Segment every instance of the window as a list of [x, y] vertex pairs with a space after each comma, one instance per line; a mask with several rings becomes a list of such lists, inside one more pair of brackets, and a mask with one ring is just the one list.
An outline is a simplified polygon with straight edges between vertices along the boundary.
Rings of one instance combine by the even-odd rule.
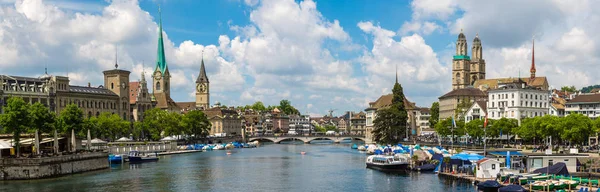
[[525, 99], [528, 99], [528, 95], [526, 93], [525, 95]]
[[535, 99], [537, 100], [538, 99], [538, 95], [535, 95]]
[[511, 106], [514, 106], [514, 101], [511, 101]]
[[494, 99], [494, 95], [492, 95], [492, 101]]
[[511, 96], [511, 98], [514, 98], [514, 93], [512, 93]]
[[495, 170], [496, 168], [496, 164], [492, 164], [492, 170]]
[[160, 82], [157, 82], [156, 85], [156, 90], [160, 90]]

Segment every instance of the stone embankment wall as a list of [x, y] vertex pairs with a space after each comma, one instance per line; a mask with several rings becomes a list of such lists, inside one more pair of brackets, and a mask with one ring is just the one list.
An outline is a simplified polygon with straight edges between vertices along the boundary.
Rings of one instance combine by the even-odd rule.
[[16, 180], [37, 179], [51, 177], [96, 170], [105, 169], [109, 166], [107, 153], [96, 152], [94, 153], [87, 153], [67, 155], [54, 157], [34, 158], [4, 158], [0, 159], [0, 180]]

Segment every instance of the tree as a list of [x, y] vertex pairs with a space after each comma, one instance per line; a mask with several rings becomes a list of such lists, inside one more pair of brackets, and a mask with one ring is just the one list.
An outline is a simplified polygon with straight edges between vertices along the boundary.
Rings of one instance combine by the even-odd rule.
[[39, 143], [42, 137], [38, 137], [39, 134], [46, 133], [51, 133], [54, 128], [55, 116], [54, 112], [49, 111], [49, 108], [38, 102], [34, 104], [29, 108], [29, 118], [31, 119], [31, 123], [30, 132], [34, 132], [36, 136], [37, 141], [36, 142], [36, 153], [39, 153]]
[[582, 144], [587, 141], [590, 135], [595, 132], [590, 118], [581, 114], [571, 114], [565, 117], [561, 123], [561, 127], [562, 125], [564, 131], [561, 135], [562, 139], [571, 141], [572, 142]]
[[339, 131], [337, 127], [333, 125], [325, 125], [325, 131], [333, 131], [337, 132]]
[[141, 140], [143, 140], [151, 138], [150, 134], [150, 130], [145, 125], [143, 122], [138, 121], [133, 124], [134, 129], [132, 132], [133, 136], [138, 139]]
[[322, 132], [320, 133], [326, 132], [326, 129], [323, 127], [318, 125], [316, 126], [315, 127], [315, 132]]
[[465, 128], [467, 132], [469, 135], [470, 136], [474, 138], [481, 139], [484, 135], [484, 127], [483, 129], [484, 120], [478, 119], [474, 119], [476, 120], [469, 121], [466, 125], [465, 123]]
[[88, 121], [96, 125], [91, 127], [92, 133], [98, 137], [104, 138], [108, 138], [111, 140], [115, 140], [121, 137], [126, 137], [130, 134], [129, 127], [129, 122], [123, 119], [116, 114], [112, 114], [107, 112], [103, 112], [97, 117], [93, 117]]
[[60, 118], [62, 122], [61, 124], [62, 126], [62, 132], [66, 134], [71, 134], [70, 138], [71, 140], [71, 146], [70, 150], [75, 151], [75, 135], [76, 131], [77, 133], [83, 130], [84, 121], [83, 112], [76, 104], [70, 104], [66, 106], [66, 107], [60, 114]]
[[434, 129], [438, 135], [443, 137], [448, 136], [452, 134], [452, 131], [450, 127], [452, 126], [452, 120], [451, 118], [447, 118], [443, 120], [436, 123], [434, 127]]
[[279, 109], [284, 113], [289, 115], [290, 114], [300, 114], [298, 110], [294, 107], [292, 106], [290, 101], [288, 100], [281, 100], [280, 103]]
[[210, 133], [211, 124], [206, 115], [201, 111], [195, 110], [196, 111], [191, 111], [184, 115], [182, 119], [182, 123], [186, 130], [189, 130], [190, 134], [195, 135], [193, 136], [197, 139], [200, 137], [204, 138], [205, 137], [209, 135]]
[[396, 80], [396, 82], [393, 87], [392, 92], [393, 93], [391, 110], [396, 116], [392, 117], [397, 119], [399, 121], [394, 125], [397, 125], [400, 133], [406, 133], [407, 124], [408, 120], [408, 115], [405, 106], [407, 105], [403, 102], [406, 100], [404, 95], [402, 86]]
[[144, 112], [144, 116], [143, 127], [147, 128], [149, 130], [151, 137], [152, 140], [157, 140], [161, 139], [165, 129], [164, 125], [168, 116], [168, 112], [165, 111], [158, 108], [154, 108]]
[[454, 116], [458, 121], [459, 117], [463, 117], [464, 119], [464, 115], [463, 114], [471, 107], [473, 103], [469, 100], [465, 99], [463, 99], [457, 104], [457, 108], [455, 110], [455, 116]]
[[503, 118], [494, 121], [492, 125], [495, 131], [496, 129], [499, 136], [501, 132], [502, 134], [503, 135], [509, 135], [513, 133], [514, 132], [513, 129], [516, 129], [518, 126], [518, 121], [515, 119], [511, 119], [503, 117]]
[[561, 91], [565, 91], [573, 93], [578, 91], [577, 90], [575, 86], [563, 86], [562, 88], [561, 86]]
[[12, 97], [7, 100], [7, 105], [4, 109], [4, 114], [0, 114], [0, 125], [4, 128], [7, 133], [12, 133], [16, 148], [16, 152], [17, 156], [20, 156], [20, 134], [26, 131], [30, 127], [31, 123], [29, 116], [29, 109], [30, 105], [24, 102], [23, 98], [16, 97]]
[[377, 110], [377, 116], [374, 122], [373, 132], [372, 130], [373, 139], [376, 143], [387, 144], [394, 144], [399, 142], [406, 131], [403, 127], [407, 126], [406, 125], [406, 121], [402, 121], [396, 117], [400, 116], [397, 110], [390, 108], [385, 109]]
[[164, 128], [165, 135], [171, 136], [180, 135], [185, 135], [190, 133], [190, 131], [185, 129], [187, 128], [183, 126], [182, 121], [182, 117], [179, 113], [171, 112], [167, 114], [166, 118], [162, 119], [162, 126], [166, 127]]
[[430, 126], [435, 126], [439, 120], [439, 103], [437, 102], [433, 102], [431, 107], [430, 110], [430, 116], [431, 114], [429, 121]]
[[260, 101], [258, 101], [254, 103], [251, 107], [251, 109], [253, 109], [255, 111], [265, 111], [266, 109], [266, 108], [262, 102]]

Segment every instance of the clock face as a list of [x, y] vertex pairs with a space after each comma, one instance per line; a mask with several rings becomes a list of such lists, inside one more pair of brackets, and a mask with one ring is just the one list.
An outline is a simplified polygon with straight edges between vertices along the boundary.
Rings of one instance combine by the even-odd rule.
[[154, 78], [157, 80], [160, 80], [161, 78], [161, 73], [158, 71], [157, 70], [154, 74]]
[[197, 87], [197, 89], [198, 91], [203, 93], [206, 92], [206, 85], [202, 84], [199, 84]]

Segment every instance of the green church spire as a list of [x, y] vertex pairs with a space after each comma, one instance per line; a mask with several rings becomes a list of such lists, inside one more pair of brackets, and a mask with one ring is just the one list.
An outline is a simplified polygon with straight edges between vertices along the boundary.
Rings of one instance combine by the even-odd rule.
[[158, 45], [157, 52], [156, 69], [154, 70], [160, 70], [164, 77], [165, 72], [167, 69], [168, 68], [164, 51], [163, 37], [162, 34], [162, 20], [160, 8], [159, 6], [159, 18]]

